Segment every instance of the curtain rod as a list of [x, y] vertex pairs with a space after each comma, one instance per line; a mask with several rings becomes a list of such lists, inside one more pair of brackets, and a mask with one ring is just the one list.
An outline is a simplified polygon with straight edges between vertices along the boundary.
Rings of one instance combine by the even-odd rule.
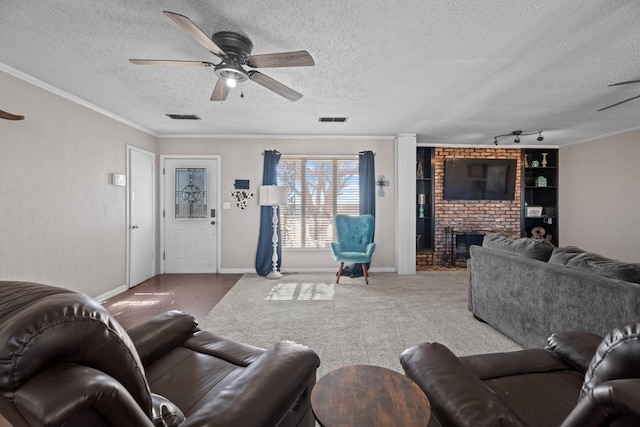
[[[335, 155], [329, 154], [285, 154], [281, 153], [281, 157], [285, 157], [285, 158], [289, 157], [306, 158], [320, 158], [318, 159], [327, 158], [355, 158], [363, 153], [349, 154], [333, 154]], [[375, 156], [378, 154], [374, 152], [373, 155]], [[264, 151], [260, 154], [264, 156]]]

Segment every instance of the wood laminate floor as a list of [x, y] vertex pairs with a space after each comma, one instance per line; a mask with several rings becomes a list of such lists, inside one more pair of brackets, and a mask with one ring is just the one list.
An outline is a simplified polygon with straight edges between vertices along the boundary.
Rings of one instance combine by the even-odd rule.
[[[175, 309], [185, 311], [195, 315], [197, 319], [203, 319], [234, 285], [240, 278], [242, 274], [166, 274], [156, 276], [102, 303], [114, 316], [125, 329], [142, 322], [152, 316], [166, 311]], [[0, 427], [11, 427], [11, 425], [0, 415]]]
[[242, 274], [165, 274], [156, 276], [127, 291], [107, 300], [103, 304], [114, 316], [123, 327], [128, 328], [137, 324], [154, 315], [170, 310], [181, 310], [191, 313], [198, 319], [203, 319], [234, 285], [240, 278]]

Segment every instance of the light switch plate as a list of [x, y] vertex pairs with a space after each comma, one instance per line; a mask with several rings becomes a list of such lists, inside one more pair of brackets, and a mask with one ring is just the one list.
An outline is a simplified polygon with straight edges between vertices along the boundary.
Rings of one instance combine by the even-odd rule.
[[122, 174], [114, 173], [112, 175], [112, 184], [118, 186], [126, 186], [126, 175]]
[[227, 210], [230, 209], [230, 203], [228, 202], [223, 202], [223, 209]]

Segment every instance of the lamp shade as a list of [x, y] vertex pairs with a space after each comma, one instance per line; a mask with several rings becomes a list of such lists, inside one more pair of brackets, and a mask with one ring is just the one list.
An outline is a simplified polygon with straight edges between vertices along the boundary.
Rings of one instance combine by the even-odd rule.
[[277, 205], [286, 204], [287, 200], [287, 196], [286, 187], [282, 186], [270, 185], [264, 185], [260, 187], [260, 205], [265, 206], [270, 206]]

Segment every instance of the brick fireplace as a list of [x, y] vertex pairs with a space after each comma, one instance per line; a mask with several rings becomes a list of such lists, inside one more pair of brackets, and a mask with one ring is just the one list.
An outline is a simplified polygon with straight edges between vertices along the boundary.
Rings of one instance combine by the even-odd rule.
[[519, 236], [521, 228], [521, 174], [517, 172], [516, 181], [516, 189], [513, 201], [459, 201], [443, 200], [444, 168], [445, 159], [456, 158], [517, 159], [517, 170], [521, 171], [521, 150], [504, 148], [459, 148], [435, 147], [434, 172], [434, 215], [435, 219], [434, 242], [434, 250], [432, 259], [417, 260], [417, 270], [423, 269], [425, 263], [437, 266], [450, 264], [452, 229], [455, 233], [478, 234], [499, 233], [511, 236]]

